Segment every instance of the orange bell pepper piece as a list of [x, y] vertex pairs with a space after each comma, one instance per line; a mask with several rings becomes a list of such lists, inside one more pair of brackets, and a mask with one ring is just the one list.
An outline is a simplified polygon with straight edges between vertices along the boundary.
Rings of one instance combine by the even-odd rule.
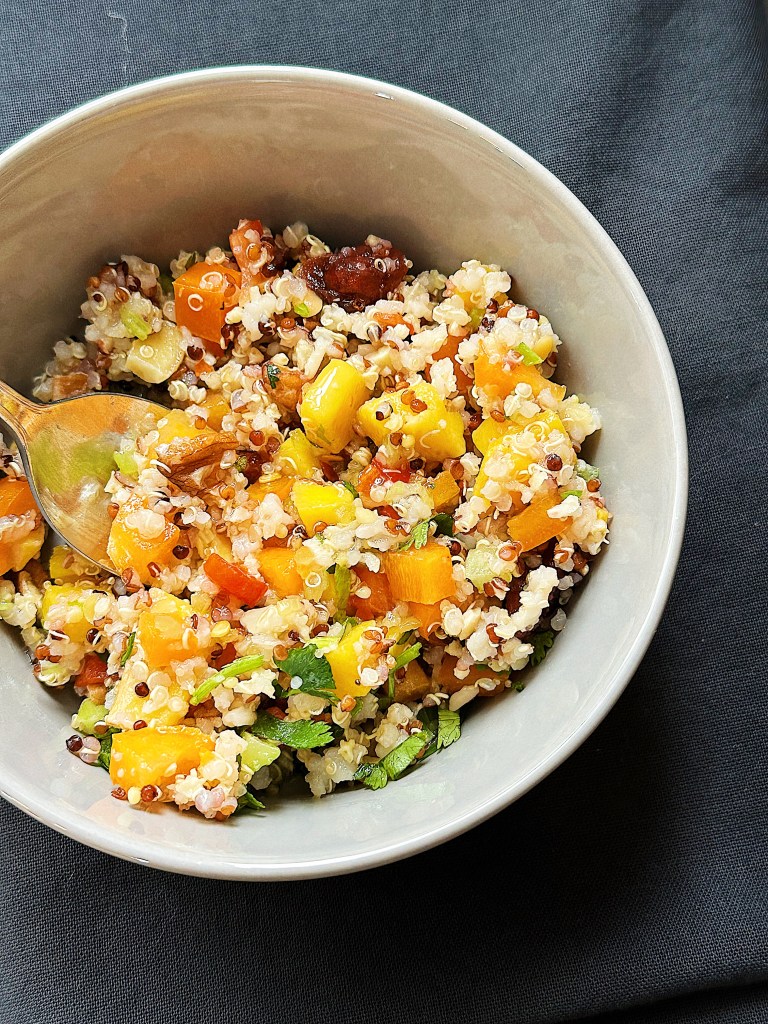
[[525, 552], [537, 547], [565, 531], [572, 522], [572, 518], [556, 519], [549, 516], [548, 511], [561, 503], [561, 498], [555, 489], [536, 498], [521, 512], [508, 520], [507, 528], [510, 538], [521, 545], [521, 551]]
[[29, 511], [36, 511], [37, 507], [28, 482], [22, 479], [13, 479], [5, 476], [0, 482], [0, 517], [11, 516], [20, 516]]
[[383, 563], [393, 598], [397, 601], [414, 602], [420, 604], [433, 604], [455, 595], [455, 582], [453, 578], [451, 556], [448, 548], [434, 541], [430, 541], [425, 547], [387, 553], [383, 557]]
[[283, 547], [263, 548], [259, 555], [259, 566], [261, 574], [271, 589], [275, 591], [279, 598], [303, 594], [304, 585], [303, 580], [296, 567], [295, 553], [292, 549]]
[[564, 398], [566, 391], [565, 387], [554, 383], [546, 378], [533, 366], [528, 366], [523, 363], [511, 364], [504, 361], [492, 362], [485, 353], [481, 351], [475, 362], [475, 384], [493, 399], [503, 399], [513, 393], [518, 383], [525, 383], [530, 385], [535, 399], [544, 388], [548, 388], [559, 402]]
[[226, 266], [201, 262], [194, 265], [174, 281], [176, 320], [178, 327], [185, 327], [194, 335], [208, 342], [220, 344], [222, 330], [227, 312], [236, 305], [241, 284], [241, 273]]
[[[458, 391], [462, 394], [467, 395], [474, 381], [467, 373], [464, 367], [458, 360], [458, 347], [463, 338], [450, 335], [440, 348], [431, 357], [433, 362], [448, 358], [452, 360], [454, 373], [457, 383]], [[430, 366], [428, 365], [425, 372], [426, 379], [431, 381]]]
[[432, 635], [436, 627], [440, 625], [442, 621], [442, 617], [440, 609], [440, 602], [432, 604], [425, 604], [414, 602], [409, 602], [410, 615], [419, 620], [419, 632], [422, 637], [427, 640], [434, 639]]
[[257, 605], [267, 593], [267, 585], [240, 567], [228, 562], [218, 554], [214, 553], [209, 555], [204, 564], [204, 570], [207, 576], [221, 589], [237, 598], [250, 607]]

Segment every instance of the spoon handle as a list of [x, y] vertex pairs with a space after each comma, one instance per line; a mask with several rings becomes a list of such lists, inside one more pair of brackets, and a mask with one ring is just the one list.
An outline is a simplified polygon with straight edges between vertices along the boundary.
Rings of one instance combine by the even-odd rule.
[[39, 406], [24, 397], [0, 380], [0, 421], [7, 425], [20, 439], [26, 439], [27, 429], [33, 418], [39, 415]]

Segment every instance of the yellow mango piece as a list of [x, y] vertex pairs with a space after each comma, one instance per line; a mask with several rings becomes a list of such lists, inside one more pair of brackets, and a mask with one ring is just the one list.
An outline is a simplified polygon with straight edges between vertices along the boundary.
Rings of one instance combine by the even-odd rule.
[[435, 512], [445, 511], [454, 508], [457, 504], [461, 494], [460, 489], [456, 481], [449, 471], [443, 471], [434, 478], [431, 490], [431, 498]]
[[322, 472], [320, 462], [321, 451], [310, 442], [304, 432], [298, 428], [290, 432], [288, 437], [278, 449], [275, 455], [275, 460], [280, 466], [283, 472], [290, 476], [306, 477], [311, 478], [317, 472]]
[[185, 775], [199, 766], [203, 757], [214, 749], [214, 739], [193, 727], [177, 726], [160, 726], [133, 731], [118, 733], [113, 736], [110, 769], [110, 777], [114, 783], [126, 789], [148, 785], [163, 787], [173, 782], [177, 775]]
[[362, 668], [374, 666], [377, 657], [367, 652], [367, 646], [362, 638], [365, 631], [375, 627], [375, 620], [357, 624], [342, 639], [335, 648], [325, 653], [333, 675], [336, 693], [340, 697], [350, 695], [354, 697], [363, 696], [369, 692], [370, 687], [363, 685], [359, 681]]
[[189, 694], [181, 688], [175, 680], [171, 679], [167, 688], [167, 699], [156, 707], [156, 696], [140, 697], [135, 691], [136, 679], [131, 676], [130, 671], [127, 671], [115, 685], [113, 702], [106, 717], [108, 726], [123, 729], [133, 728], [134, 723], [141, 720], [153, 725], [175, 725], [181, 722], [187, 715], [189, 703]]
[[31, 532], [11, 544], [0, 546], [0, 576], [11, 570], [19, 572], [26, 566], [28, 562], [39, 554], [45, 538], [45, 524], [41, 521]]
[[270, 480], [260, 480], [253, 484], [247, 488], [248, 494], [251, 500], [260, 503], [269, 494], [274, 494], [278, 496], [283, 503], [290, 495], [294, 482], [294, 478], [290, 476], [276, 477]]
[[93, 626], [96, 604], [103, 595], [91, 589], [70, 583], [59, 585], [51, 585], [44, 590], [40, 614], [41, 623], [45, 629], [55, 628], [62, 630], [73, 643], [84, 643], [87, 633]]
[[206, 658], [213, 646], [213, 641], [201, 642], [199, 635], [191, 628], [193, 610], [189, 602], [166, 593], [138, 616], [137, 637], [148, 665], [152, 668], [168, 667], [173, 661], [181, 661], [201, 655]]
[[[512, 420], [497, 424], [501, 427], [506, 426], [506, 432], [489, 444], [474, 485], [473, 495], [481, 495], [482, 490], [488, 480], [487, 465], [490, 459], [500, 455], [504, 456], [509, 478], [525, 485], [529, 480], [529, 466], [543, 457], [543, 451], [521, 444], [521, 434], [525, 433], [533, 436], [536, 442], [543, 443], [555, 432], [562, 434], [564, 439], [568, 441], [568, 435], [562, 422], [555, 412], [548, 410], [539, 414], [529, 421]], [[576, 456], [569, 443], [565, 461], [575, 460]]]
[[318, 524], [337, 525], [351, 522], [354, 517], [354, 497], [341, 483], [315, 483], [308, 481], [298, 481], [293, 485], [291, 496], [304, 527], [311, 536], [316, 532]]
[[[462, 417], [459, 413], [448, 410], [438, 391], [429, 383], [422, 381], [403, 391], [389, 391], [377, 398], [370, 399], [359, 409], [358, 422], [363, 432], [378, 445], [383, 445], [394, 431], [407, 438], [412, 438], [415, 451], [427, 460], [439, 461], [462, 456], [466, 450]], [[406, 404], [402, 398], [404, 393], [418, 400], [417, 411], [413, 411], [413, 402]]]
[[485, 456], [492, 444], [501, 439], [510, 429], [510, 423], [507, 419], [501, 422], [489, 417], [482, 422], [480, 426], [473, 431], [472, 438], [476, 448]]
[[279, 598], [283, 598], [295, 595], [303, 595], [304, 587], [303, 579], [299, 573], [296, 564], [296, 554], [291, 548], [263, 548], [259, 554], [259, 569], [262, 577]]
[[389, 552], [382, 556], [382, 562], [393, 598], [397, 601], [405, 601], [425, 605], [431, 605], [454, 596], [456, 591], [456, 583], [453, 577], [451, 556], [448, 548], [432, 540], [421, 548], [412, 547], [406, 550]]
[[306, 435], [311, 443], [330, 453], [339, 453], [353, 439], [356, 413], [370, 393], [361, 372], [345, 360], [332, 359], [312, 383], [305, 387], [299, 413]]
[[156, 429], [159, 435], [158, 439], [148, 447], [146, 454], [151, 458], [157, 458], [157, 448], [180, 438], [193, 438], [213, 431], [206, 427], [201, 429], [196, 426], [183, 410], [179, 409], [168, 410], [166, 415], [158, 422]]
[[173, 548], [179, 543], [180, 531], [173, 523], [166, 522], [162, 533], [155, 537], [149, 538], [144, 537], [132, 525], [132, 516], [146, 509], [145, 500], [136, 495], [132, 496], [121, 506], [111, 526], [106, 552], [119, 572], [132, 567], [137, 573], [142, 583], [150, 585], [154, 578], [148, 569], [151, 562], [161, 568], [170, 564], [173, 558]]
[[65, 545], [57, 545], [52, 549], [49, 561], [49, 576], [54, 583], [72, 583], [88, 577], [92, 578], [98, 575], [98, 570], [87, 560], [72, 549]]

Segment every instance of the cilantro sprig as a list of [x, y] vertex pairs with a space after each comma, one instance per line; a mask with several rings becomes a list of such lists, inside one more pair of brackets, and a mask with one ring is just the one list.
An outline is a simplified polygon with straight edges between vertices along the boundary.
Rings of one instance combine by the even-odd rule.
[[316, 696], [335, 703], [338, 699], [335, 690], [335, 685], [330, 664], [324, 655], [318, 656], [318, 649], [316, 645], [310, 644], [305, 646], [291, 649], [283, 660], [276, 659], [275, 663], [278, 668], [292, 678], [301, 679], [301, 686], [283, 692], [283, 697], [301, 693]]
[[369, 788], [374, 789], [384, 788], [388, 782], [398, 779], [406, 770], [429, 745], [433, 737], [431, 732], [424, 729], [412, 734], [395, 747], [377, 762], [362, 764], [355, 773], [354, 779], [361, 782]]
[[431, 524], [435, 524], [435, 535], [454, 536], [454, 522], [453, 517], [446, 513], [438, 513], [430, 518], [419, 522], [414, 526], [408, 539], [400, 546], [399, 550], [404, 551], [413, 547], [417, 549], [422, 548], [427, 544], [429, 537], [429, 529]]
[[254, 796], [249, 789], [238, 799], [236, 813], [241, 813], [251, 811], [265, 810], [265, 805]]
[[333, 734], [329, 725], [324, 721], [301, 720], [293, 721], [285, 719], [280, 719], [267, 712], [258, 712], [256, 720], [249, 729], [255, 736], [298, 749], [310, 749], [324, 746], [333, 741]]
[[442, 749], [457, 741], [460, 737], [461, 733], [461, 724], [459, 712], [451, 710], [447, 708], [440, 708], [438, 711], [438, 728], [436, 740], [437, 750]]
[[553, 645], [555, 635], [553, 630], [549, 629], [535, 634], [529, 639], [534, 649], [530, 657], [530, 665], [534, 667], [542, 662]]

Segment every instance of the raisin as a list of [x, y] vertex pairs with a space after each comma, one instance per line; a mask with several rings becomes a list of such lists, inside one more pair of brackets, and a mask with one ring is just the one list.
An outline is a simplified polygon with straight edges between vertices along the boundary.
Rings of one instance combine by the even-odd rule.
[[405, 255], [383, 240], [373, 246], [366, 244], [353, 247], [344, 247], [336, 252], [308, 258], [302, 263], [299, 273], [311, 288], [326, 302], [335, 302], [348, 312], [360, 311], [394, 291], [404, 278], [408, 269]]

